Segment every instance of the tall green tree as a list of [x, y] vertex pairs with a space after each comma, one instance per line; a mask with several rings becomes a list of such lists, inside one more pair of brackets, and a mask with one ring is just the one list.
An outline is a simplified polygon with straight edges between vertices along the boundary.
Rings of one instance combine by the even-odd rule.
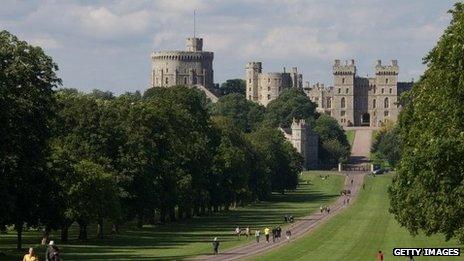
[[464, 108], [463, 104], [464, 94], [464, 3], [456, 3], [454, 7], [450, 12], [452, 16], [451, 23], [440, 38], [437, 44], [424, 59], [427, 68], [418, 82], [414, 85], [410, 94], [410, 101], [401, 113], [399, 122], [400, 136], [402, 143], [402, 157], [397, 174], [389, 191], [391, 202], [390, 210], [401, 225], [405, 227], [414, 235], [423, 230], [427, 235], [442, 233], [448, 239], [455, 237], [464, 243], [464, 166], [463, 162], [464, 148]]
[[23, 41], [6, 31], [0, 31], [0, 38], [0, 139], [0, 195], [6, 195], [1, 201], [3, 211], [0, 220], [0, 224], [14, 224], [18, 235], [17, 248], [22, 249], [22, 233], [24, 224], [32, 225], [37, 223], [39, 218], [38, 209], [40, 194], [46, 190], [43, 186], [45, 178], [46, 160], [48, 153], [48, 146], [47, 141], [50, 135], [48, 126], [53, 114], [54, 103], [53, 89], [61, 84], [61, 80], [56, 76], [57, 66], [50, 57], [45, 54], [41, 48], [32, 46]]
[[220, 90], [222, 94], [222, 95], [226, 95], [234, 93], [245, 95], [246, 91], [246, 84], [245, 80], [241, 79], [228, 79], [228, 80], [220, 85]]
[[246, 100], [245, 96], [241, 94], [233, 93], [228, 95], [223, 96], [213, 105], [212, 110], [212, 115], [226, 117], [232, 120], [232, 121], [240, 130], [248, 133], [255, 129], [259, 126], [263, 120], [266, 111], [265, 107], [253, 102]]
[[309, 98], [305, 94], [301, 88], [285, 88], [282, 92], [277, 99], [270, 102], [267, 106], [267, 112], [265, 120], [270, 126], [277, 127], [289, 127], [293, 119], [304, 119], [308, 122], [313, 122], [316, 117], [315, 112], [315, 104], [311, 102]]
[[319, 157], [322, 163], [330, 165], [337, 164], [340, 162], [346, 162], [350, 154], [350, 146], [345, 133], [342, 128], [335, 119], [330, 116], [323, 114], [315, 121], [314, 131], [319, 135], [320, 148]]

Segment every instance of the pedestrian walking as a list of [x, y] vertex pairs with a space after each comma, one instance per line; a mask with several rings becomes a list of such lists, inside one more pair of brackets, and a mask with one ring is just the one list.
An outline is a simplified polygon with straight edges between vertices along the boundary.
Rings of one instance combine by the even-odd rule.
[[255, 230], [255, 234], [256, 242], [259, 243], [260, 237], [260, 230], [256, 229], [258, 230]]
[[324, 212], [323, 211], [323, 207], [324, 206], [320, 205], [320, 213]]
[[351, 185], [353, 185], [353, 179], [351, 179]]
[[246, 227], [245, 232], [246, 237], [248, 238], [250, 235], [250, 231], [249, 227]]
[[380, 249], [377, 254], [377, 261], [384, 261], [384, 255]]
[[269, 236], [270, 230], [267, 226], [264, 230], [266, 241], [268, 244], [269, 242]]
[[60, 253], [59, 249], [54, 243], [54, 241], [50, 241], [49, 244], [49, 245], [46, 250], [45, 257], [46, 261], [59, 261], [60, 259]]
[[347, 199], [347, 204], [349, 204], [350, 198], [349, 196]]
[[236, 227], [235, 232], [236, 235], [238, 240], [240, 240], [240, 235], [241, 231], [239, 227]]
[[276, 228], [273, 228], [272, 231], [272, 240], [274, 244], [276, 237]]
[[290, 240], [291, 234], [291, 230], [289, 229], [287, 229], [285, 235], [286, 233], [286, 237], [287, 241]]
[[212, 245], [213, 247], [213, 251], [214, 255], [217, 255], [218, 253], [220, 242], [216, 236], [213, 240]]
[[24, 261], [37, 261], [39, 260], [37, 255], [34, 250], [34, 248], [30, 247], [28, 253], [24, 255], [23, 260]]
[[276, 236], [279, 241], [281, 237], [281, 232], [282, 230], [280, 226], [279, 225], [276, 229]]
[[327, 214], [330, 214], [330, 207], [327, 207]]

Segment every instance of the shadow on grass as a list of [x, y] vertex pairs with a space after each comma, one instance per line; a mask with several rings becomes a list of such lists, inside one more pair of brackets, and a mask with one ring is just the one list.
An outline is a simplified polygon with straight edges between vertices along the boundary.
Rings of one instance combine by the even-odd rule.
[[[136, 229], [132, 224], [122, 227], [119, 235], [101, 240], [90, 238], [85, 244], [75, 240], [71, 240], [66, 244], [61, 244], [58, 239], [59, 231], [55, 232], [51, 236], [62, 250], [63, 259], [68, 260], [180, 260], [192, 257], [199, 254], [209, 254], [211, 238], [218, 236], [223, 243], [236, 243], [237, 239], [233, 234], [235, 227], [249, 227], [252, 231], [257, 228], [261, 229], [265, 226], [274, 226], [281, 225], [284, 221], [283, 216], [288, 213], [298, 219], [319, 208], [317, 204], [333, 200], [339, 194], [325, 194], [319, 190], [315, 190], [312, 183], [305, 181], [297, 190], [283, 194], [273, 194], [271, 199], [266, 202], [257, 202], [243, 208], [238, 208], [225, 212], [215, 213], [209, 216], [197, 217], [160, 226], [146, 226], [141, 229]], [[0, 236], [0, 251], [7, 253], [6, 257], [0, 256], [0, 260], [20, 260], [23, 254], [7, 249], [13, 249], [15, 245], [16, 235], [11, 234], [7, 236]], [[27, 232], [24, 236], [24, 247], [34, 246], [40, 239], [40, 232]], [[70, 238], [75, 238], [77, 234], [77, 227], [73, 226], [70, 231]], [[182, 249], [190, 244], [199, 244], [191, 251]], [[97, 230], [92, 225], [88, 231], [90, 236]], [[45, 253], [45, 247], [39, 247], [36, 252]], [[40, 259], [43, 260], [43, 253]]]

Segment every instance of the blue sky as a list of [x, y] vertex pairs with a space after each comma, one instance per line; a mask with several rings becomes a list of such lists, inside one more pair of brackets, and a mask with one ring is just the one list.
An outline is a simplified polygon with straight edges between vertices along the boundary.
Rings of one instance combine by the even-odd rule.
[[0, 11], [0, 27], [35, 45], [40, 45], [58, 63], [64, 86], [87, 91], [97, 88], [122, 93], [126, 91], [145, 90], [149, 84], [150, 67], [150, 53], [154, 50], [181, 50], [185, 48], [185, 38], [192, 35], [193, 10], [197, 9], [197, 35], [204, 38], [204, 49], [215, 52], [214, 69], [215, 82], [219, 83], [231, 78], [243, 78], [245, 64], [249, 61], [262, 61], [264, 71], [281, 71], [283, 67], [297, 66], [302, 73], [305, 81], [331, 84], [331, 67], [334, 59], [356, 59], [359, 75], [364, 76], [373, 72], [372, 67], [377, 59], [387, 62], [392, 59], [397, 59], [400, 66], [400, 80], [417, 79], [423, 71], [422, 58], [434, 45], [450, 21], [448, 11], [455, 1], [435, 0], [394, 0], [384, 1], [372, 0], [314, 1], [284, 0], [238, 0], [230, 1], [208, 0], [175, 0], [63, 1], [52, 0], [36, 1], [22, 1], [2, 0]]

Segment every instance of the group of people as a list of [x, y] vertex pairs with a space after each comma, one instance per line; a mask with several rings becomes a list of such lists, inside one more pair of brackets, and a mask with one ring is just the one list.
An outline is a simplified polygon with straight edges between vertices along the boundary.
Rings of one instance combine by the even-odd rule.
[[325, 212], [326, 214], [330, 214], [330, 208], [329, 206], [325, 206], [321, 205], [320, 208], [320, 212], [321, 214]]
[[[61, 261], [59, 248], [54, 244], [54, 241], [50, 241], [45, 254], [45, 260], [48, 261]], [[34, 249], [35, 248], [30, 247], [28, 253], [24, 255], [23, 260], [24, 261], [39, 261], [38, 255], [36, 253]]]

